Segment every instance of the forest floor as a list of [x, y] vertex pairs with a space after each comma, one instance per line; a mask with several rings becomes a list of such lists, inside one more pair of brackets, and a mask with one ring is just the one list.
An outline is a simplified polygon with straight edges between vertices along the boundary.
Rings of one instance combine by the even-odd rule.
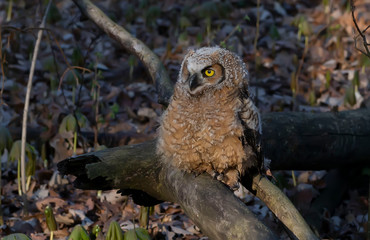
[[[80, 224], [90, 231], [97, 223], [105, 234], [112, 220], [117, 221], [124, 230], [131, 229], [139, 223], [140, 206], [135, 205], [130, 198], [116, 194], [116, 190], [99, 192], [75, 189], [72, 185], [72, 177], [61, 178], [56, 171], [56, 163], [70, 156], [113, 146], [139, 143], [154, 138], [163, 107], [157, 103], [157, 93], [144, 66], [136, 57], [125, 52], [115, 40], [111, 39], [81, 14], [72, 1], [54, 1], [48, 15], [46, 27], [41, 43], [33, 80], [29, 111], [27, 141], [32, 147], [27, 162], [36, 161], [27, 193], [28, 213], [24, 211], [23, 199], [18, 194], [17, 168], [23, 111], [32, 56], [38, 29], [48, 1], [20, 0], [0, 2], [0, 20], [1, 38], [0, 125], [11, 132], [13, 145], [3, 151], [0, 140], [1, 166], [1, 206], [4, 222], [0, 229], [0, 237], [13, 233], [24, 233], [36, 240], [50, 239], [44, 213], [44, 207], [51, 204], [58, 227], [54, 239], [66, 239], [75, 225]], [[361, 50], [361, 41], [354, 38], [358, 34], [354, 27], [349, 1], [332, 0], [314, 1], [298, 0], [280, 1], [262, 0], [258, 15], [256, 1], [155, 1], [108, 1], [96, 0], [96, 4], [112, 19], [142, 41], [160, 57], [172, 80], [176, 81], [182, 59], [188, 50], [206, 46], [221, 45], [240, 55], [246, 63], [250, 74], [250, 87], [260, 112], [308, 111], [317, 112], [353, 110], [369, 104], [370, 90], [370, 59], [355, 48], [355, 43]], [[322, 239], [365, 239], [369, 212], [369, 169], [361, 169], [351, 166], [349, 181], [344, 187], [340, 201], [320, 212], [321, 224], [317, 230]], [[326, 187], [326, 177], [330, 171], [273, 171], [279, 185], [305, 217], [310, 215], [310, 206]], [[156, 206], [147, 228], [154, 239], [207, 239], [185, 214], [177, 204], [165, 202]], [[260, 219], [278, 233], [282, 239], [288, 239], [288, 233], [259, 198], [241, 190], [237, 194]], [[357, 0], [355, 14], [359, 28], [363, 30], [370, 24], [370, 1]], [[77, 140], [75, 145], [73, 128], [66, 120], [70, 113], [78, 117]], [[106, 133], [120, 136], [100, 138], [96, 135]], [[255, 43], [257, 24], [259, 36]], [[0, 137], [5, 136], [3, 127]]]

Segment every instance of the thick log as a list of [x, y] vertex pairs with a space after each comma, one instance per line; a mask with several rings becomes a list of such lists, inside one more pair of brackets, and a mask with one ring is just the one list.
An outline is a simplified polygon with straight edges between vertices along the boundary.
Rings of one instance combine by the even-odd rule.
[[263, 143], [266, 156], [272, 160], [271, 164], [271, 168], [276, 170], [280, 169], [311, 170], [317, 170], [337, 168], [348, 166], [369, 166], [370, 147], [370, 109], [360, 109], [351, 111], [318, 113], [300, 113], [296, 112], [270, 113], [262, 115], [263, 123]]
[[275, 235], [249, 211], [246, 207], [225, 185], [205, 174], [200, 175], [196, 177], [192, 174], [187, 174], [175, 168], [168, 166], [164, 166], [155, 153], [155, 141], [124, 147], [112, 148], [67, 159], [57, 164], [61, 174], [70, 174], [78, 176], [74, 183], [77, 188], [88, 189], [132, 189], [144, 191], [156, 199], [165, 200], [179, 203], [185, 212], [197, 225], [204, 233], [212, 239], [278, 239]]
[[[153, 199], [176, 202], [183, 208], [185, 212], [202, 230], [208, 236], [212, 239], [275, 239], [275, 237], [266, 226], [257, 219], [240, 200], [235, 197], [231, 190], [220, 182], [211, 178], [211, 176], [204, 174], [197, 176], [183, 172], [171, 166], [165, 166], [155, 153], [155, 141], [150, 141], [142, 144], [113, 148], [66, 159], [58, 164], [58, 169], [61, 174], [71, 174], [77, 176], [74, 183], [75, 187], [85, 189], [120, 189], [127, 193], [138, 193], [137, 190], [142, 191], [149, 195], [149, 199], [138, 199], [144, 204], [156, 203]], [[299, 239], [317, 239], [299, 213], [284, 194], [280, 190], [264, 177], [258, 176], [253, 179], [253, 189], [258, 197], [265, 202], [275, 214], [292, 232]], [[141, 196], [148, 197], [139, 192]]]

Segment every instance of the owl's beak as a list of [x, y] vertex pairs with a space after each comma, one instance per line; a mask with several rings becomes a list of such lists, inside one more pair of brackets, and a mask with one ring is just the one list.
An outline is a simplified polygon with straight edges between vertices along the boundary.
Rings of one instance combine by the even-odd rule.
[[197, 87], [201, 85], [201, 83], [200, 83], [197, 75], [196, 73], [192, 75], [188, 78], [188, 82], [190, 90], [192, 91], [197, 88]]

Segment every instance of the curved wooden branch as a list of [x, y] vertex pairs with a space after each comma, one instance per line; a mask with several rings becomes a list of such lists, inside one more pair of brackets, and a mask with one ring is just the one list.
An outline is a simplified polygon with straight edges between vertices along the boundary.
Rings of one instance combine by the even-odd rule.
[[159, 158], [155, 156], [155, 141], [135, 145], [108, 149], [67, 159], [58, 164], [59, 171], [63, 174], [72, 174], [78, 177], [74, 183], [76, 187], [86, 189], [135, 189], [143, 191], [158, 199], [171, 201], [179, 203], [185, 212], [197, 225], [204, 233], [212, 239], [220, 240], [231, 239], [278, 239], [275, 235], [261, 222], [257, 218], [225, 185], [205, 174], [196, 177], [192, 174], [187, 174], [175, 168], [168, 166], [163, 166]]
[[311, 230], [301, 215], [284, 193], [276, 186], [272, 184], [269, 180], [259, 175], [253, 178], [253, 183], [252, 187], [256, 192], [256, 196], [262, 200], [277, 217], [278, 219], [282, 221], [287, 228], [299, 239], [304, 239], [308, 240], [313, 239], [318, 239], [317, 237]]
[[[212, 239], [244, 239], [252, 237], [258, 239], [274, 239], [272, 234], [248, 209], [225, 185], [205, 174], [196, 177], [192, 174], [188, 174], [170, 166], [164, 166], [155, 153], [155, 140], [142, 144], [119, 147], [82, 155], [62, 161], [58, 165], [58, 170], [63, 174], [71, 174], [77, 176], [74, 184], [77, 188], [88, 189], [133, 189], [142, 191], [157, 199], [175, 202], [179, 203], [186, 213], [202, 230], [208, 236]], [[296, 236], [300, 239], [317, 239], [299, 213], [288, 199], [281, 191], [265, 178], [255, 177], [253, 181], [253, 189], [257, 191], [257, 195], [292, 232]]]
[[122, 27], [115, 23], [109, 18], [98, 8], [88, 0], [73, 0], [75, 4], [79, 7], [80, 11], [96, 24], [101, 29], [105, 32], [112, 38], [118, 41], [124, 49], [130, 53], [136, 55], [141, 60], [148, 70], [158, 92], [158, 102], [162, 104], [167, 105], [172, 94], [173, 90], [173, 85], [170, 80], [168, 74], [159, 58], [140, 40], [134, 37]]

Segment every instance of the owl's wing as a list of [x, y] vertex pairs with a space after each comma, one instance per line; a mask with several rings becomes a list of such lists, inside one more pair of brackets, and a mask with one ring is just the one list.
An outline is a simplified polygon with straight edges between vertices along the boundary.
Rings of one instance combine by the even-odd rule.
[[249, 96], [247, 89], [243, 89], [240, 94], [240, 99], [242, 103], [242, 107], [238, 114], [244, 129], [244, 133], [241, 139], [243, 145], [247, 154], [248, 149], [252, 148], [252, 150], [255, 154], [256, 158], [252, 157], [250, 165], [257, 168], [259, 171], [263, 171], [264, 156], [263, 155], [261, 139], [262, 135], [262, 131], [261, 120], [259, 112], [257, 108]]

